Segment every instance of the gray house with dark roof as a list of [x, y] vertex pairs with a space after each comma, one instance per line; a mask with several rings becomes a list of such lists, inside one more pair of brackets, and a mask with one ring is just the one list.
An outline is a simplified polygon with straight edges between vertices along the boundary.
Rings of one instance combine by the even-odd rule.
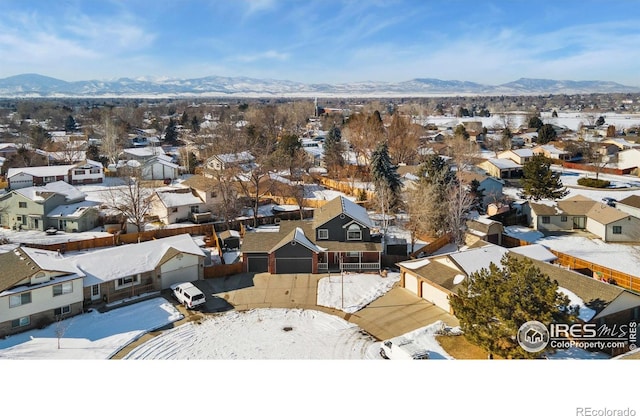
[[381, 251], [381, 244], [373, 240], [371, 233], [372, 223], [365, 209], [344, 197], [339, 197], [315, 210], [313, 220], [289, 221], [281, 221], [278, 232], [253, 232], [245, 234], [241, 247], [245, 271], [250, 272], [289, 273], [314, 273], [345, 270], [359, 271], [380, 269]]

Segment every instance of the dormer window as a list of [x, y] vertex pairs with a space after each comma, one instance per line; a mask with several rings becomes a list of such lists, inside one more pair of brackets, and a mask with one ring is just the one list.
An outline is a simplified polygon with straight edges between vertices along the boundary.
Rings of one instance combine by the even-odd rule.
[[362, 238], [362, 232], [360, 228], [357, 224], [352, 224], [348, 227], [347, 232], [347, 240], [361, 240]]

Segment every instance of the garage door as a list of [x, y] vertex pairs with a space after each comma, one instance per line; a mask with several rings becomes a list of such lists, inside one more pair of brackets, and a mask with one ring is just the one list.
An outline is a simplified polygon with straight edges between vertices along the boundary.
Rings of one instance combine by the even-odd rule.
[[448, 294], [429, 284], [425, 282], [422, 282], [422, 298], [434, 304], [449, 313], [450, 309], [449, 303]]
[[165, 289], [169, 288], [172, 284], [190, 281], [194, 281], [198, 279], [198, 265], [194, 265], [182, 268], [166, 272], [161, 271], [161, 288]]
[[413, 275], [406, 273], [405, 276], [405, 288], [413, 293], [417, 295], [418, 291], [418, 283], [417, 278]]
[[312, 273], [312, 259], [304, 258], [277, 258], [276, 261], [276, 273], [281, 274], [309, 273]]
[[253, 272], [257, 273], [268, 272], [268, 257], [255, 257], [251, 256], [253, 257], [248, 257], [248, 272]]

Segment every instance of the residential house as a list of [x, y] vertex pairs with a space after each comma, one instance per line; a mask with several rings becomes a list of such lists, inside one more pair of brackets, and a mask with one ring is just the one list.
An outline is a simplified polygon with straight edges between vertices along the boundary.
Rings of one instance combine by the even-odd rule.
[[[189, 187], [203, 202], [209, 210], [214, 211], [216, 207], [225, 202], [222, 194], [220, 191], [220, 184], [217, 178], [205, 175], [193, 175], [180, 183], [181, 186]], [[233, 186], [233, 199], [237, 198], [237, 189]]]
[[171, 161], [171, 157], [167, 156], [163, 148], [159, 146], [152, 146], [148, 147], [144, 147], [128, 148], [124, 149], [120, 155], [122, 160], [136, 160], [142, 164], [149, 159], [156, 157], [164, 157]]
[[523, 176], [523, 166], [509, 159], [490, 158], [485, 161], [478, 164], [477, 166], [485, 170], [491, 176], [502, 179], [519, 178]]
[[104, 166], [99, 162], [88, 159], [85, 159], [84, 161], [73, 166], [69, 171], [68, 182], [73, 185], [102, 183], [104, 180]]
[[214, 170], [225, 170], [234, 166], [239, 167], [243, 170], [249, 170], [254, 166], [255, 159], [251, 153], [247, 151], [243, 151], [243, 152], [227, 154], [221, 154], [215, 155], [206, 160], [205, 165], [206, 168]]
[[636, 143], [632, 142], [620, 137], [616, 138], [608, 138], [604, 140], [601, 141], [601, 143], [606, 144], [611, 144], [617, 146], [620, 151], [632, 149], [636, 148], [640, 148], [640, 143]]
[[502, 180], [492, 176], [483, 175], [478, 173], [465, 171], [466, 172], [459, 172], [458, 176], [462, 183], [469, 186], [473, 180], [477, 180], [480, 185], [478, 189], [482, 190], [483, 196], [482, 205], [485, 210], [489, 204], [494, 203], [502, 199], [504, 182]]
[[0, 206], [3, 211], [0, 215], [0, 222], [3, 226], [23, 230], [36, 230], [45, 231], [50, 225], [57, 228], [58, 224], [55, 220], [49, 220], [48, 215], [57, 207], [76, 203], [84, 200], [85, 194], [79, 191], [74, 187], [62, 181], [58, 181], [44, 186], [20, 188], [0, 196]]
[[417, 296], [434, 304], [448, 313], [453, 313], [448, 299], [456, 295], [463, 282], [474, 273], [484, 268], [488, 268], [491, 263], [499, 265], [502, 258], [509, 251], [505, 248], [491, 244], [484, 244], [479, 247], [473, 248], [463, 251], [402, 262], [398, 263], [401, 276], [399, 285]]
[[611, 328], [615, 324], [625, 324], [640, 319], [640, 295], [621, 288], [550, 263], [556, 257], [541, 246], [534, 249], [520, 250], [525, 247], [510, 250], [490, 244], [463, 251], [397, 263], [401, 271], [400, 286], [443, 309], [446, 313], [453, 313], [449, 300], [454, 296], [458, 296], [458, 291], [466, 279], [481, 269], [487, 269], [491, 263], [500, 266], [502, 257], [506, 254], [520, 259], [527, 258], [543, 273], [558, 283], [560, 288], [571, 292], [580, 298], [592, 312], [583, 314], [584, 321], [601, 325], [606, 324]]
[[7, 158], [8, 158], [17, 153], [18, 149], [18, 146], [14, 143], [0, 143], [0, 157]]
[[151, 198], [151, 208], [149, 214], [151, 216], [157, 216], [160, 221], [167, 225], [179, 222], [188, 221], [198, 222], [211, 220], [211, 213], [205, 206], [202, 200], [189, 188], [177, 188], [169, 190], [159, 190], [154, 193]]
[[534, 154], [533, 153], [532, 149], [525, 148], [527, 149], [516, 149], [504, 151], [497, 154], [497, 159], [509, 159], [513, 161], [518, 164], [523, 165], [527, 162], [530, 161]]
[[70, 204], [64, 204], [54, 208], [46, 214], [46, 223], [48, 227], [52, 227], [65, 232], [81, 232], [88, 231], [96, 227], [100, 214], [98, 207], [98, 203], [94, 201], [81, 201]]
[[334, 270], [349, 271], [380, 270], [382, 245], [374, 240], [371, 231], [373, 224], [365, 209], [347, 198], [340, 196], [314, 211], [313, 220], [289, 221], [281, 221], [278, 232], [248, 232], [244, 236], [241, 248], [243, 255], [244, 270], [248, 272], [291, 273], [315, 273]]
[[625, 174], [630, 174], [628, 173], [638, 172], [638, 168], [640, 167], [640, 149], [634, 148], [621, 151], [617, 154], [617, 162], [616, 167], [621, 170]]
[[528, 218], [530, 226], [537, 230], [545, 232], [566, 231], [576, 229], [585, 229], [606, 242], [635, 242], [640, 241], [640, 219], [630, 214], [609, 206], [602, 202], [595, 201], [581, 195], [577, 195], [557, 202], [531, 202], [523, 207]]
[[180, 234], [175, 236], [133, 244], [129, 244], [102, 249], [67, 257], [68, 262], [83, 272], [84, 300], [88, 302], [97, 301], [111, 302], [128, 298], [142, 293], [157, 292], [168, 288], [175, 283], [199, 280], [204, 278], [204, 266], [205, 254], [189, 234]]
[[615, 207], [616, 208], [637, 218], [640, 218], [640, 195], [631, 195], [621, 200], [616, 202]]
[[570, 153], [562, 149], [558, 148], [552, 144], [546, 144], [533, 148], [533, 154], [537, 155], [541, 154], [550, 159], [561, 160], [568, 160], [572, 157]]
[[0, 337], [40, 327], [53, 322], [57, 319], [75, 315], [83, 312], [83, 280], [85, 276], [83, 272], [60, 256], [57, 252], [20, 247], [0, 254], [0, 263], [2, 267], [0, 274]]
[[16, 189], [33, 186], [39, 186], [58, 181], [63, 181], [72, 184], [102, 183], [104, 179], [104, 174], [102, 164], [98, 162], [87, 160], [79, 164], [14, 168], [8, 169], [7, 177], [10, 189]]

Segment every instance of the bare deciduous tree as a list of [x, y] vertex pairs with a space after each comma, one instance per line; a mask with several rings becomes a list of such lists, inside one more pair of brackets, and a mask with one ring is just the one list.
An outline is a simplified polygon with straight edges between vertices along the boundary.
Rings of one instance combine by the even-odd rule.
[[122, 177], [126, 184], [119, 186], [109, 188], [109, 199], [107, 203], [108, 208], [122, 214], [126, 221], [131, 222], [136, 228], [138, 232], [144, 231], [144, 227], [147, 223], [147, 218], [152, 206], [152, 198], [153, 193], [151, 189], [143, 187], [140, 179], [134, 169], [128, 169], [130, 175]]

